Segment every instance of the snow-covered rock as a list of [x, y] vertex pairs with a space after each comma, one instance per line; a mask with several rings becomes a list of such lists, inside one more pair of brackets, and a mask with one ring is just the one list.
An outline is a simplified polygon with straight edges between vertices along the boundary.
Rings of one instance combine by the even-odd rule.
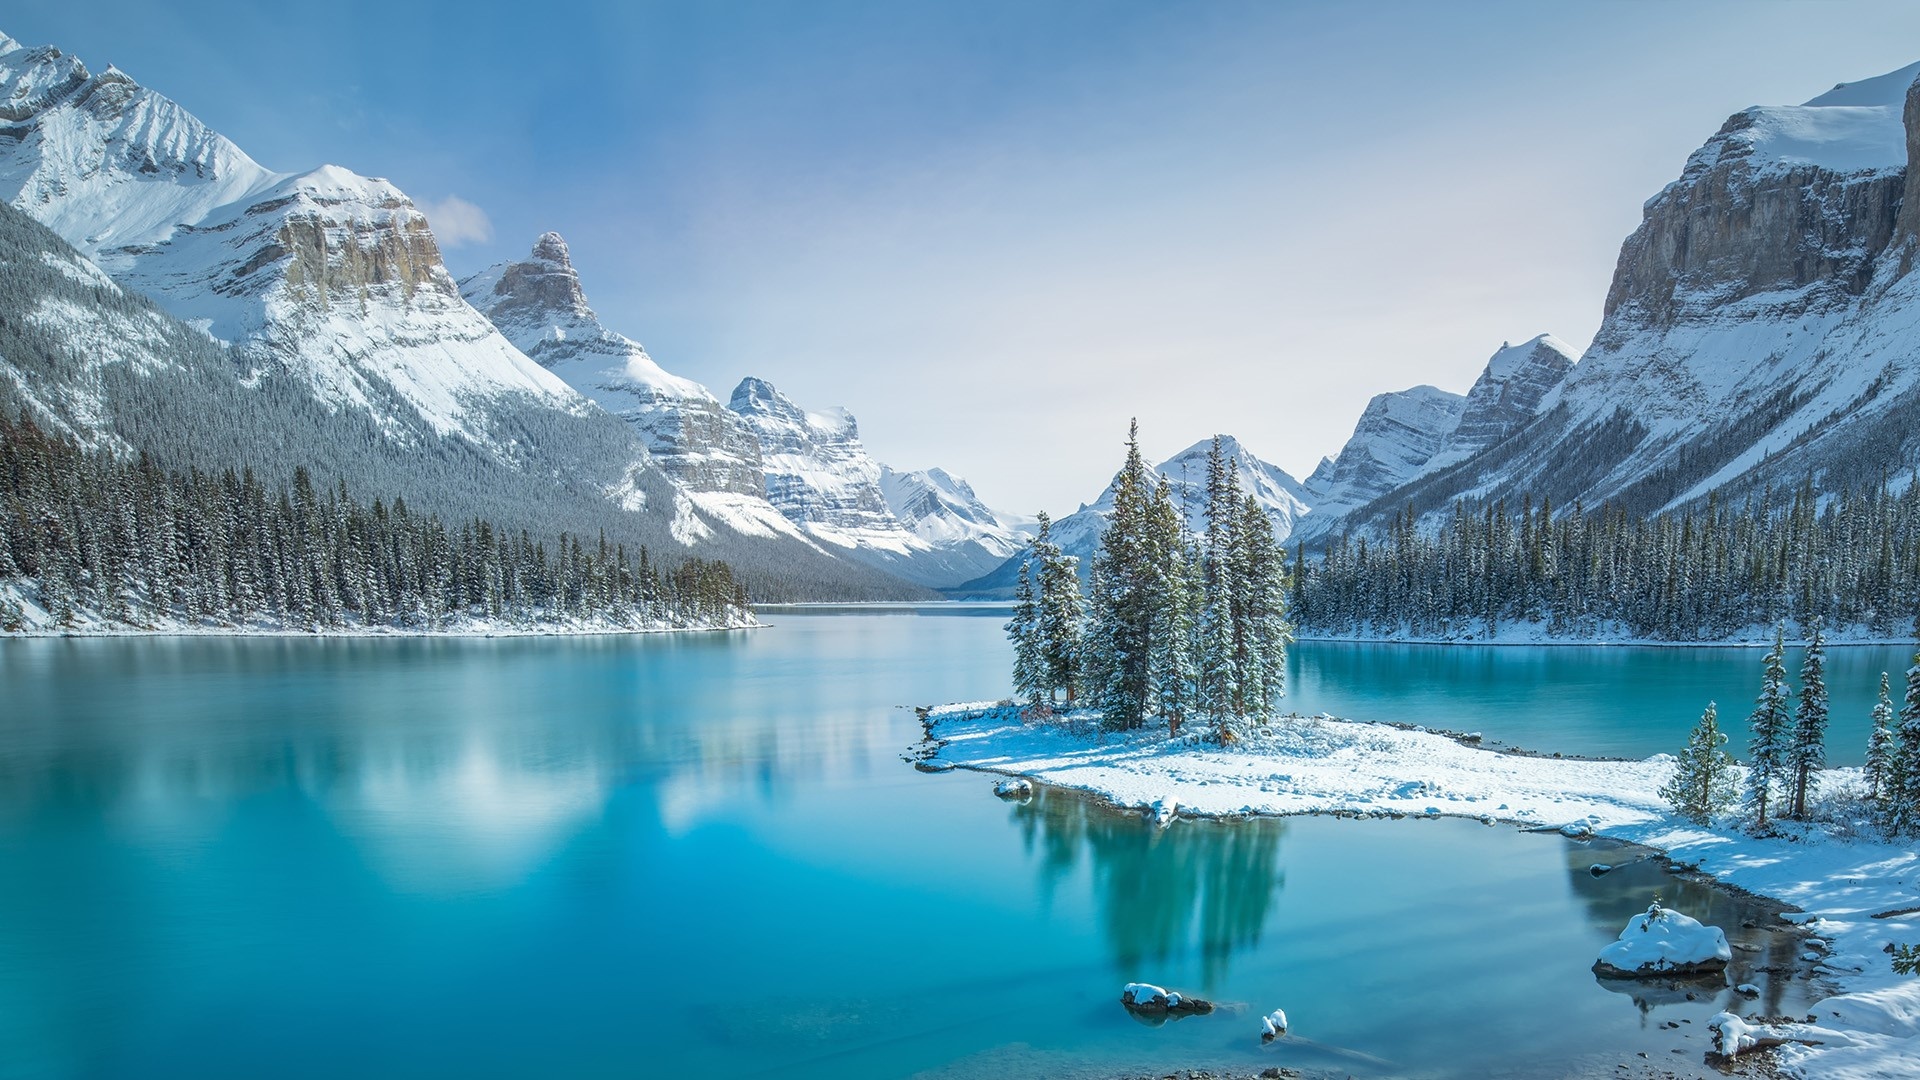
[[766, 494], [758, 441], [744, 423], [701, 384], [664, 371], [638, 342], [605, 328], [588, 302], [566, 243], [558, 233], [540, 235], [526, 259], [495, 265], [460, 281], [461, 294], [525, 354], [608, 411], [632, 424], [642, 435], [655, 462], [679, 485], [692, 492], [723, 492], [757, 498]]
[[1645, 912], [1630, 919], [1617, 940], [1601, 950], [1593, 970], [1607, 977], [1683, 976], [1722, 972], [1731, 958], [1731, 949], [1722, 930], [1705, 925], [1688, 915], [1662, 907], [1657, 900]]
[[1541, 334], [1519, 345], [1505, 344], [1491, 356], [1466, 397], [1457, 423], [1422, 471], [1432, 473], [1498, 443], [1536, 418], [1542, 404], [1573, 370], [1577, 357], [1572, 348], [1551, 334]]
[[1736, 1057], [1741, 1053], [1754, 1049], [1761, 1039], [1773, 1036], [1770, 1028], [1750, 1023], [1732, 1012], [1722, 1011], [1710, 1019], [1708, 1027], [1713, 1041], [1713, 1052], [1728, 1058]]
[[1152, 1015], [1185, 1015], [1209, 1013], [1213, 1011], [1212, 1003], [1203, 999], [1180, 994], [1152, 984], [1135, 982], [1127, 984], [1122, 990], [1121, 1003], [1131, 1011]]
[[1262, 1019], [1262, 1029], [1261, 1038], [1263, 1043], [1272, 1041], [1288, 1033], [1288, 1019], [1283, 1009], [1276, 1009]]
[[1033, 791], [1031, 783], [1024, 779], [1015, 777], [1001, 780], [994, 786], [994, 794], [1004, 799], [1024, 801], [1032, 797]]

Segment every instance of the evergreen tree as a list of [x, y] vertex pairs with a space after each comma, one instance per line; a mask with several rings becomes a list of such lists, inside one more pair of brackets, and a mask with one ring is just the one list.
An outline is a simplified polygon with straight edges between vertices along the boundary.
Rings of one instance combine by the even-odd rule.
[[1828, 720], [1828, 694], [1824, 680], [1824, 638], [1820, 624], [1816, 618], [1803, 663], [1800, 689], [1793, 730], [1793, 737], [1786, 763], [1790, 777], [1791, 799], [1791, 818], [1806, 820], [1808, 801], [1817, 790], [1819, 774], [1825, 767], [1824, 735]]
[[1787, 703], [1784, 661], [1784, 626], [1779, 626], [1773, 646], [1763, 660], [1763, 687], [1749, 722], [1751, 732], [1745, 805], [1755, 815], [1754, 828], [1762, 832], [1768, 827], [1768, 812], [1774, 785], [1783, 779], [1792, 735], [1792, 722]]
[[1886, 812], [1890, 835], [1902, 836], [1920, 832], [1920, 653], [1916, 653], [1914, 665], [1908, 669], [1905, 697], [1899, 716], [1893, 768], [1889, 770]]
[[1152, 677], [1152, 639], [1156, 610], [1160, 603], [1161, 569], [1156, 564], [1158, 548], [1153, 532], [1153, 484], [1137, 444], [1137, 422], [1130, 425], [1126, 458], [1114, 484], [1113, 507], [1095, 557], [1089, 601], [1089, 625], [1086, 669], [1095, 706], [1109, 728], [1128, 731], [1143, 726], [1156, 697]]
[[[1894, 710], [1890, 696], [1889, 674], [1883, 671], [1880, 682], [1879, 695], [1872, 712], [1872, 726], [1865, 757], [1864, 776], [1868, 786], [1867, 798], [1880, 802], [1895, 785], [1891, 784], [1896, 754], [1896, 745], [1893, 733]], [[1885, 817], [1883, 805], [1880, 812]]]
[[1237, 666], [1242, 673], [1242, 714], [1266, 723], [1284, 689], [1285, 648], [1292, 631], [1285, 618], [1285, 554], [1274, 539], [1272, 523], [1256, 499], [1249, 495], [1242, 504], [1237, 539], [1241, 547], [1239, 589], [1234, 607], [1239, 628], [1236, 636], [1243, 644], [1243, 655]]
[[1047, 696], [1049, 691], [1048, 673], [1042, 648], [1039, 613], [1030, 571], [1032, 559], [1019, 567], [1013, 615], [1005, 628], [1015, 648], [1013, 679], [1016, 694], [1038, 706]]
[[1083, 603], [1077, 573], [1077, 558], [1066, 556], [1051, 538], [1050, 519], [1042, 512], [1033, 547], [1033, 561], [1038, 563], [1037, 644], [1044, 671], [1044, 688], [1050, 703], [1058, 692], [1064, 692], [1066, 706], [1070, 708], [1075, 704], [1079, 672], [1083, 659]]
[[1713, 819], [1733, 805], [1737, 796], [1733, 758], [1723, 749], [1728, 737], [1717, 727], [1717, 706], [1709, 702], [1699, 722], [1689, 735], [1687, 746], [1678, 759], [1673, 774], [1659, 792], [1683, 818], [1703, 826], [1710, 825]]
[[1238, 469], [1226, 456], [1221, 438], [1215, 435], [1208, 459], [1201, 582], [1202, 592], [1198, 623], [1198, 704], [1201, 711], [1214, 719], [1218, 735], [1228, 739], [1236, 702], [1241, 696], [1241, 674], [1236, 665], [1234, 593], [1234, 554], [1241, 546], [1237, 538], [1240, 531]]
[[1150, 529], [1159, 570], [1158, 597], [1151, 629], [1151, 681], [1155, 693], [1154, 710], [1167, 721], [1170, 734], [1177, 735], [1194, 705], [1197, 688], [1197, 607], [1196, 552], [1182, 514], [1172, 498], [1169, 481], [1162, 477], [1155, 493]]

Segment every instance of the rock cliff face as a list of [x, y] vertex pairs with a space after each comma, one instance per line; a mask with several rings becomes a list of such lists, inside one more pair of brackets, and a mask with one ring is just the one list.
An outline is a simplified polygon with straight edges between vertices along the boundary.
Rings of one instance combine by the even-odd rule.
[[526, 260], [496, 265], [460, 282], [461, 293], [519, 349], [582, 394], [631, 424], [642, 435], [657, 465], [685, 490], [759, 497], [766, 491], [758, 444], [752, 431], [700, 384], [663, 371], [639, 343], [606, 328], [589, 305], [564, 239], [551, 231], [538, 238]]
[[1646, 202], [1642, 223], [1623, 244], [1600, 330], [1587, 354], [1537, 404], [1534, 418], [1474, 451], [1439, 455], [1426, 471], [1381, 501], [1440, 513], [1458, 497], [1548, 497], [1557, 505], [1610, 501], [1639, 513], [1678, 507], [1716, 490], [1728, 495], [1811, 480], [1824, 491], [1872, 482], [1920, 464], [1920, 337], [1920, 281], [1912, 271], [1920, 225], [1908, 152], [1920, 142], [1920, 101], [1913, 92], [1919, 65], [1839, 87], [1802, 105], [1753, 107], [1733, 116], [1689, 158], [1678, 179]]
[[1356, 424], [1353, 434], [1335, 457], [1324, 459], [1305, 484], [1315, 518], [1324, 521], [1369, 502], [1417, 476], [1458, 425], [1468, 400], [1460, 395], [1424, 385], [1402, 391], [1379, 394], [1372, 398]]
[[965, 482], [941, 470], [900, 473], [877, 462], [860, 442], [856, 420], [840, 408], [817, 412], [804, 409], [762, 379], [746, 378], [735, 388], [728, 406], [759, 439], [767, 501], [809, 537], [914, 582], [936, 588], [948, 588], [984, 573], [1022, 544], [1018, 526], [984, 506]]
[[1423, 470], [1428, 471], [1479, 452], [1505, 439], [1534, 419], [1548, 396], [1562, 384], [1575, 365], [1573, 349], [1550, 334], [1542, 334], [1520, 345], [1504, 344], [1491, 358], [1465, 398], [1458, 421]]
[[733, 391], [728, 408], [742, 419], [759, 441], [765, 475], [765, 496], [788, 518], [843, 546], [878, 544], [903, 548], [911, 544], [910, 535], [890, 511], [880, 485], [882, 469], [860, 442], [856, 420], [842, 408], [813, 413], [800, 407], [764, 380], [746, 377]]

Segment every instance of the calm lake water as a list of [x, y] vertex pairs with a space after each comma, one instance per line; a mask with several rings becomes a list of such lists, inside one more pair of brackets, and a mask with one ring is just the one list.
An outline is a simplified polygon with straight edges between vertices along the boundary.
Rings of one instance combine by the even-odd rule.
[[[772, 628], [724, 635], [480, 640], [153, 639], [0, 641], [0, 1077], [517, 1076], [1075, 1076], [1179, 1066], [1278, 1064], [1364, 1075], [1609, 1074], [1637, 1051], [1697, 1071], [1705, 1021], [1729, 992], [1610, 987], [1587, 971], [1596, 952], [1652, 894], [1726, 927], [1746, 946], [1738, 965], [1795, 967], [1789, 936], [1738, 927], [1758, 911], [1641, 862], [1596, 879], [1586, 869], [1619, 851], [1463, 821], [1177, 823], [1165, 833], [1065, 794], [1003, 804], [978, 774], [919, 775], [900, 760], [920, 732], [907, 705], [1006, 693], [1003, 610], [948, 608], [771, 611]], [[1527, 747], [1636, 755], [1676, 747], [1708, 696], [1743, 716], [1760, 656], [1747, 650], [1441, 649], [1307, 644], [1294, 653], [1292, 707], [1473, 729]], [[1836, 759], [1855, 761], [1871, 690], [1846, 685], [1905, 665], [1903, 650], [1834, 650]], [[1116, 995], [1133, 978], [1207, 994], [1231, 1010], [1155, 1028], [1128, 1019]], [[1810, 983], [1768, 978], [1766, 1011], [1804, 1011]], [[1289, 1011], [1297, 1037], [1260, 1049], [1256, 1018], [1277, 1005]]]

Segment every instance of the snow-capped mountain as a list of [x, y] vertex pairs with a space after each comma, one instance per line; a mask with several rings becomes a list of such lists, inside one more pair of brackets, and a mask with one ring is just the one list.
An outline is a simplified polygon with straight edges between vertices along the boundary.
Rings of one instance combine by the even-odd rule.
[[1375, 395], [1364, 409], [1351, 436], [1336, 456], [1323, 459], [1304, 484], [1317, 518], [1324, 520], [1365, 504], [1419, 475], [1460, 423], [1467, 398], [1426, 384], [1408, 389]]
[[1017, 519], [989, 508], [976, 494], [969, 483], [939, 468], [901, 472], [882, 464], [880, 488], [891, 512], [908, 530], [934, 546], [977, 544], [988, 556], [1001, 560], [1026, 545], [1033, 524], [1027, 519]]
[[997, 564], [1019, 545], [1017, 524], [996, 514], [977, 499], [968, 484], [940, 470], [898, 474], [875, 460], [861, 443], [855, 418], [842, 407], [817, 412], [804, 409], [763, 379], [748, 377], [733, 390], [728, 408], [739, 416], [759, 441], [768, 502], [812, 539], [918, 583], [942, 589], [969, 580]]
[[1565, 380], [1578, 359], [1572, 348], [1551, 334], [1541, 334], [1517, 346], [1506, 342], [1492, 356], [1466, 396], [1457, 422], [1422, 471], [1428, 473], [1492, 446], [1531, 422], [1538, 415], [1543, 400]]
[[51, 48], [29, 49], [0, 37], [0, 97], [7, 101], [8, 140], [0, 143], [0, 196], [52, 228], [113, 276], [261, 364], [278, 361], [331, 405], [372, 411], [390, 436], [404, 438], [409, 426], [395, 408], [411, 409], [440, 435], [460, 435], [507, 461], [517, 453], [510, 434], [497, 428], [494, 405], [558, 409], [578, 415], [587, 405], [560, 380], [528, 361], [460, 298], [422, 213], [393, 185], [330, 165], [299, 175], [270, 173], [174, 103], [113, 69], [93, 77], [79, 60]]
[[[270, 172], [177, 104], [112, 68], [98, 75], [55, 48], [28, 48], [0, 35], [0, 197], [59, 235], [22, 241], [49, 250], [70, 277], [104, 273], [119, 292], [42, 290], [48, 321], [73, 348], [123, 331], [196, 337], [201, 344], [162, 350], [177, 363], [143, 385], [119, 377], [134, 361], [48, 371], [9, 356], [4, 369], [20, 403], [83, 440], [126, 449], [164, 449], [172, 460], [215, 466], [309, 464], [316, 474], [406, 493], [410, 501], [455, 517], [481, 513], [516, 528], [605, 532], [613, 539], [727, 559], [763, 594], [886, 598], [925, 595], [920, 589], [824, 551], [754, 495], [705, 494], [758, 504], [761, 514], [705, 506], [656, 468], [640, 435], [521, 351], [460, 295], [425, 217], [397, 186], [330, 165], [299, 174]], [[174, 421], [162, 428], [148, 414], [156, 409]]]
[[588, 303], [564, 239], [550, 231], [538, 238], [526, 260], [498, 264], [460, 281], [461, 294], [525, 354], [608, 411], [633, 425], [641, 434], [658, 466], [689, 492], [762, 496], [766, 486], [755, 435], [701, 384], [664, 371], [637, 342], [604, 327]]
[[748, 535], [797, 539], [823, 551], [852, 556], [923, 584], [953, 585], [998, 562], [1019, 545], [1018, 529], [982, 504], [965, 483], [940, 471], [898, 474], [873, 459], [860, 442], [855, 421], [842, 409], [808, 412], [758, 378], [744, 380], [724, 407], [703, 385], [666, 371], [635, 341], [605, 327], [589, 305], [566, 243], [556, 232], [541, 235], [527, 259], [493, 266], [460, 282], [461, 292], [518, 348], [604, 409], [633, 425], [646, 441], [654, 462], [676, 483], [690, 515], [684, 530], [691, 541], [704, 537], [707, 521]]
[[1304, 483], [1312, 511], [1296, 530], [1297, 537], [1317, 537], [1342, 527], [1348, 516], [1404, 486], [1435, 473], [1496, 444], [1533, 421], [1547, 397], [1563, 382], [1576, 363], [1571, 348], [1551, 334], [1541, 334], [1519, 345], [1504, 343], [1490, 358], [1465, 397], [1427, 385], [1375, 396], [1364, 410], [1351, 437], [1335, 457], [1324, 459]]
[[1641, 224], [1623, 245], [1600, 329], [1586, 355], [1537, 405], [1538, 416], [1523, 428], [1406, 486], [1383, 501], [1438, 512], [1459, 496], [1551, 498], [1556, 505], [1610, 501], [1641, 513], [1676, 507], [1718, 491], [1726, 495], [1810, 481], [1824, 491], [1901, 476], [1920, 459], [1920, 277], [1912, 273], [1920, 236], [1920, 174], [1908, 166], [1920, 133], [1919, 63], [1879, 77], [1840, 86], [1801, 105], [1752, 107], [1736, 114], [1690, 156], [1679, 178], [1646, 203]]
[[[1276, 538], [1284, 541], [1309, 512], [1307, 489], [1285, 471], [1255, 456], [1233, 436], [1221, 435], [1222, 450], [1235, 465], [1240, 489], [1257, 500], [1273, 524]], [[1197, 533], [1205, 531], [1205, 479], [1213, 438], [1196, 442], [1153, 468], [1154, 473], [1167, 480], [1174, 503], [1181, 507], [1189, 528]], [[1084, 578], [1113, 510], [1116, 476], [1095, 501], [1052, 523], [1051, 536], [1066, 554], [1080, 557], [1080, 571]], [[959, 597], [992, 598], [1010, 596], [1025, 555], [1024, 546], [987, 574], [947, 591]]]

